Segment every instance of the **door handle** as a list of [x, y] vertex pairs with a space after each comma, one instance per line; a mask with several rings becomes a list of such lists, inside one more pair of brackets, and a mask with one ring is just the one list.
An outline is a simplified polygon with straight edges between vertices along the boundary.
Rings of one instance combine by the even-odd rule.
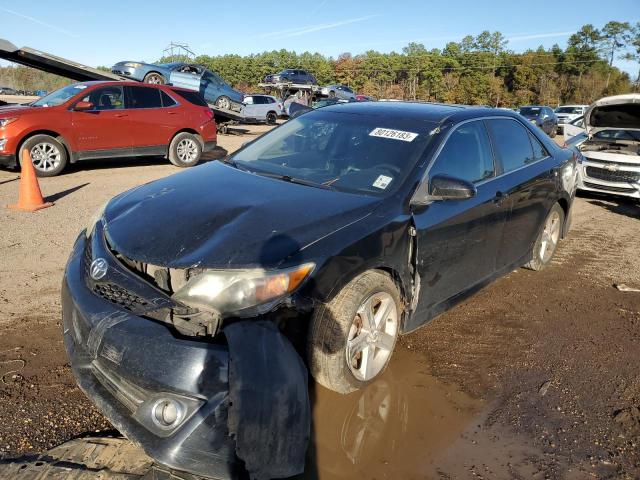
[[166, 113], [169, 115], [176, 115], [177, 113], [178, 112], [170, 111]]
[[509, 196], [509, 194], [501, 191], [498, 191], [493, 199], [493, 202], [498, 206], [500, 206]]
[[118, 118], [126, 117], [129, 115], [122, 113], [124, 114], [116, 114], [115, 117]]

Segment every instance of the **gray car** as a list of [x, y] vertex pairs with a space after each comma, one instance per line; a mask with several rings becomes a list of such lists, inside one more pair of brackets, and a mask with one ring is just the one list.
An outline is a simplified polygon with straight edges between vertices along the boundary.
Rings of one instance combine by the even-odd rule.
[[348, 87], [343, 85], [329, 85], [322, 88], [321, 91], [322, 94], [329, 97], [345, 100], [355, 99], [356, 95], [354, 91]]

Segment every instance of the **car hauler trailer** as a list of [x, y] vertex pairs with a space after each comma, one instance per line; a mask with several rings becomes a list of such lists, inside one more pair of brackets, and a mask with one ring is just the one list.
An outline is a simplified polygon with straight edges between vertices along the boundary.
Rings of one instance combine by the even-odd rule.
[[123, 80], [123, 78], [110, 72], [103, 71], [60, 57], [38, 50], [27, 47], [18, 48], [12, 43], [4, 39], [0, 39], [0, 58], [16, 63], [43, 71], [51, 73], [78, 81], [107, 80]]
[[[6, 39], [0, 39], [0, 58], [29, 67], [78, 81], [111, 80], [118, 81], [131, 79], [69, 60], [55, 55], [28, 47], [19, 48]], [[212, 104], [208, 104], [214, 112], [219, 132], [225, 134], [229, 126], [235, 123], [241, 123], [247, 120], [241, 112], [219, 108]]]

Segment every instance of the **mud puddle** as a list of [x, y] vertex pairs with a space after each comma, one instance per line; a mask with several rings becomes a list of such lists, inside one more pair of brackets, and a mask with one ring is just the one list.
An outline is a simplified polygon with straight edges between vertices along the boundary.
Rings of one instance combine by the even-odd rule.
[[423, 356], [401, 347], [395, 353], [391, 364], [380, 378], [364, 389], [345, 396], [341, 396], [319, 386], [312, 392], [313, 424], [312, 438], [305, 473], [300, 479], [318, 478], [324, 480], [351, 478], [439, 478], [440, 459], [461, 436], [486, 404], [474, 399], [450, 385], [443, 384], [430, 375]]

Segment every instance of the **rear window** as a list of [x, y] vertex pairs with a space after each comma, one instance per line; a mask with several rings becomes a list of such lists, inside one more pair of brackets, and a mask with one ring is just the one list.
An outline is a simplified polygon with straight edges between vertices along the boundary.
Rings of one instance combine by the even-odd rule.
[[542, 107], [521, 107], [519, 111], [520, 114], [526, 116], [538, 116], [540, 115], [542, 111]]
[[172, 91], [190, 103], [199, 106], [208, 107], [208, 105], [202, 96], [198, 92], [181, 90], [176, 89], [172, 89]]
[[163, 91], [159, 91], [161, 92], [162, 106], [164, 107], [168, 107], [176, 105], [177, 103], [176, 101]]
[[139, 109], [146, 108], [158, 108], [162, 107], [162, 103], [159, 89], [147, 87], [129, 87], [129, 108]]

